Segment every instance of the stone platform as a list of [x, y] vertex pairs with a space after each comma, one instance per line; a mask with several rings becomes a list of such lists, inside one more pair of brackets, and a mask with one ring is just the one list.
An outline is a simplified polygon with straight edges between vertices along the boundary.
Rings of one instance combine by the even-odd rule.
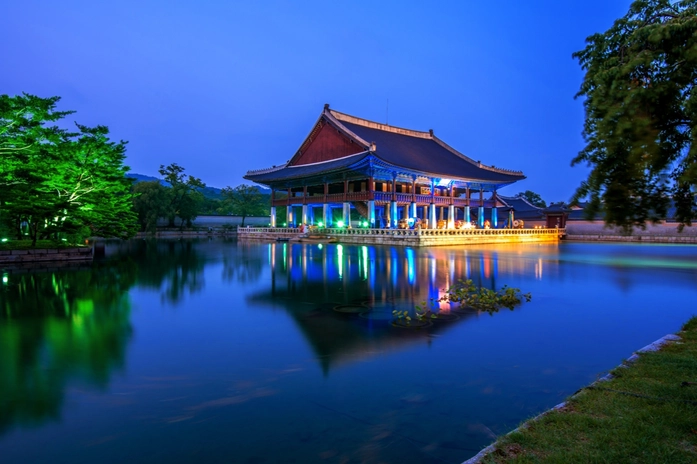
[[[341, 243], [410, 246], [414, 247], [509, 243], [556, 242], [564, 235], [565, 230], [556, 228], [548, 229], [421, 229], [414, 230], [406, 229], [343, 229], [324, 228], [311, 231], [311, 235], [319, 235], [332, 237]], [[238, 240], [271, 240], [292, 241], [306, 235], [295, 228], [250, 227], [238, 229]]]

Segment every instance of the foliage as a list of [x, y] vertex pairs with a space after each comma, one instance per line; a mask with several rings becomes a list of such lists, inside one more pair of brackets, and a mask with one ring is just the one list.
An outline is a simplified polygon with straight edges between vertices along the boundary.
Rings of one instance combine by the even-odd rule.
[[548, 205], [546, 203], [539, 194], [530, 190], [526, 190], [526, 191], [518, 193], [517, 196], [523, 198], [533, 205], [540, 208], [544, 208]]
[[198, 207], [203, 201], [203, 194], [198, 190], [207, 187], [200, 179], [183, 173], [185, 169], [177, 164], [173, 163], [167, 166], [161, 165], [158, 172], [162, 175], [165, 181], [170, 184], [169, 197], [169, 203], [166, 214], [170, 227], [175, 227], [175, 217], [181, 218], [181, 228], [186, 223], [189, 227], [197, 215]]
[[242, 217], [242, 221], [241, 226], [244, 226], [245, 218], [251, 216], [261, 216], [269, 214], [269, 210], [265, 201], [265, 197], [261, 192], [259, 188], [255, 186], [251, 186], [242, 184], [234, 188], [226, 187], [222, 190], [223, 204], [224, 211], [237, 215]]
[[133, 186], [134, 200], [134, 210], [138, 217], [138, 221], [141, 231], [155, 232], [158, 219], [167, 216], [170, 204], [170, 195], [167, 187], [163, 186], [159, 181], [153, 181], [149, 182], [139, 182]]
[[588, 177], [577, 190], [572, 201], [576, 202], [588, 198], [589, 204], [585, 211], [591, 217], [600, 211], [604, 211], [606, 223], [630, 230], [635, 226], [644, 227], [647, 221], [655, 222], [665, 218], [671, 199], [676, 207], [676, 219], [681, 223], [680, 228], [691, 223], [696, 216], [695, 188], [697, 184], [697, 151], [695, 125], [697, 121], [697, 91], [695, 87], [697, 76], [697, 0], [638, 0], [633, 2], [626, 16], [617, 20], [607, 32], [587, 37], [587, 48], [573, 54], [587, 74], [576, 97], [583, 97], [586, 114], [584, 133], [587, 145], [573, 160], [572, 165], [587, 163], [592, 169]]
[[18, 96], [0, 95], [0, 218], [17, 238], [27, 234], [32, 240], [63, 237], [76, 242], [90, 236], [119, 237], [125, 238], [134, 234], [136, 217], [131, 208], [130, 180], [125, 177], [125, 142], [114, 143], [108, 138], [109, 130], [104, 126], [88, 127], [76, 123], [76, 131], [70, 132], [53, 124], [73, 112], [60, 112], [55, 110], [59, 97], [43, 98], [25, 94]]
[[438, 301], [452, 303], [458, 303], [462, 305], [493, 313], [504, 307], [512, 310], [516, 306], [522, 303], [523, 299], [528, 303], [532, 298], [530, 293], [521, 294], [520, 289], [509, 287], [505, 285], [498, 291], [482, 287], [476, 286], [471, 279], [463, 280], [462, 280], [445, 291], [445, 295], [441, 297]]
[[452, 304], [458, 304], [493, 314], [503, 308], [513, 309], [524, 301], [529, 302], [532, 298], [530, 293], [521, 294], [520, 289], [504, 286], [498, 291], [475, 285], [473, 281], [469, 279], [457, 283], [450, 288], [445, 290], [445, 295], [437, 299], [433, 297], [428, 304], [426, 300], [414, 306], [413, 317], [411, 312], [407, 310], [393, 310], [392, 313], [394, 318], [393, 322], [401, 326], [410, 326], [412, 321], [425, 322], [434, 319], [439, 319], [439, 314], [431, 311], [432, 307], [441, 302], [446, 302]]

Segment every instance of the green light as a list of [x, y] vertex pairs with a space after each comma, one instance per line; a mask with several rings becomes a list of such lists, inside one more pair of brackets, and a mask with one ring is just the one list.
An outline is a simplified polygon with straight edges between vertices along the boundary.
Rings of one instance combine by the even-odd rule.
[[2, 280], [3, 284], [7, 284], [9, 280], [8, 276], [7, 275], [3, 275]]
[[320, 250], [324, 247], [323, 246], [320, 242], [318, 245], [318, 249]]
[[6, 242], [9, 240], [6, 238], [2, 238], [1, 240], [2, 242]]
[[343, 228], [344, 226], [344, 222], [340, 220], [340, 221], [337, 222], [338, 229], [339, 228]]
[[367, 228], [368, 226], [368, 222], [366, 221], [363, 222], [363, 227]]
[[318, 222], [318, 227], [320, 227], [320, 228], [324, 227], [324, 226], [323, 222], [319, 221], [321, 222]]
[[283, 223], [283, 227], [286, 227], [287, 225], [287, 223]]

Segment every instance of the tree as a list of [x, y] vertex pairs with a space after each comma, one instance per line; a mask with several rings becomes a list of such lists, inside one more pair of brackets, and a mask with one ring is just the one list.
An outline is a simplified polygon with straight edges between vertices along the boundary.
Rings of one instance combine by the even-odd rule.
[[629, 231], [635, 226], [644, 227], [647, 221], [656, 222], [664, 218], [671, 201], [675, 203], [680, 229], [696, 218], [695, 187], [697, 183], [697, 150], [695, 126], [697, 115], [697, 0], [638, 0], [633, 2], [627, 15], [616, 21], [608, 31], [588, 37], [586, 48], [573, 54], [587, 74], [576, 97], [584, 97], [586, 116], [584, 135], [587, 145], [572, 161], [572, 165], [587, 163], [591, 168], [590, 174], [577, 190], [572, 200], [576, 202], [588, 198], [590, 203], [585, 210], [589, 217], [602, 210], [607, 224], [620, 226]]
[[58, 112], [55, 108], [60, 97], [43, 98], [24, 94], [16, 97], [0, 95], [0, 219], [12, 226], [18, 235], [22, 234], [22, 224], [34, 243], [38, 238], [61, 237], [78, 241], [92, 235], [127, 238], [135, 232], [136, 217], [132, 210], [131, 181], [124, 176], [128, 169], [123, 163], [125, 159], [125, 141], [116, 143], [109, 140], [106, 126], [89, 127], [76, 124], [77, 131], [71, 132], [52, 124], [73, 112]]
[[223, 198], [222, 202], [227, 211], [242, 217], [241, 225], [244, 226], [245, 218], [249, 216], [259, 216], [268, 215], [269, 211], [264, 200], [264, 196], [258, 187], [242, 184], [234, 188], [226, 187], [222, 190], [221, 194]]
[[171, 186], [169, 207], [167, 212], [167, 216], [170, 227], [175, 227], [175, 218], [178, 217], [182, 220], [181, 227], [185, 222], [189, 225], [197, 217], [198, 206], [203, 202], [203, 196], [199, 190], [207, 187], [201, 180], [192, 176], [184, 174], [185, 169], [175, 163], [173, 163], [167, 166], [161, 165], [159, 171], [163, 178]]
[[137, 215], [141, 231], [154, 232], [156, 229], [158, 219], [162, 217], [166, 217], [169, 210], [170, 198], [168, 188], [164, 187], [159, 181], [151, 181], [149, 182], [139, 182], [133, 186], [134, 198], [134, 209]]
[[540, 195], [530, 190], [526, 190], [526, 191], [518, 193], [517, 196], [523, 198], [533, 205], [543, 209], [547, 206], [545, 202]]

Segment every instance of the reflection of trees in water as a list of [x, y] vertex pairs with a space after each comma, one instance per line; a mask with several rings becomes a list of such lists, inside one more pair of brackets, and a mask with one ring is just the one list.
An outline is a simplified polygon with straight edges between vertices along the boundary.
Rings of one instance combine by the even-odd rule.
[[116, 255], [124, 254], [130, 256], [136, 261], [138, 269], [138, 284], [148, 288], [162, 290], [162, 299], [171, 303], [177, 303], [187, 293], [192, 294], [203, 290], [205, 283], [203, 276], [203, 271], [206, 260], [196, 249], [196, 242], [189, 240], [134, 240], [118, 244]]
[[235, 253], [223, 255], [223, 272], [222, 276], [225, 281], [235, 281], [241, 283], [252, 283], [258, 281], [261, 275], [264, 264], [259, 253], [258, 245], [242, 242], [238, 242], [237, 246], [231, 249]]
[[78, 379], [99, 388], [106, 388], [114, 370], [122, 367], [125, 359], [125, 349], [132, 331], [129, 319], [130, 307], [127, 291], [135, 282], [136, 269], [133, 261], [121, 260], [107, 265], [96, 264], [89, 270], [27, 273], [8, 273], [6, 282], [0, 289], [0, 434], [16, 425], [32, 425], [59, 418], [65, 389], [69, 381]]

